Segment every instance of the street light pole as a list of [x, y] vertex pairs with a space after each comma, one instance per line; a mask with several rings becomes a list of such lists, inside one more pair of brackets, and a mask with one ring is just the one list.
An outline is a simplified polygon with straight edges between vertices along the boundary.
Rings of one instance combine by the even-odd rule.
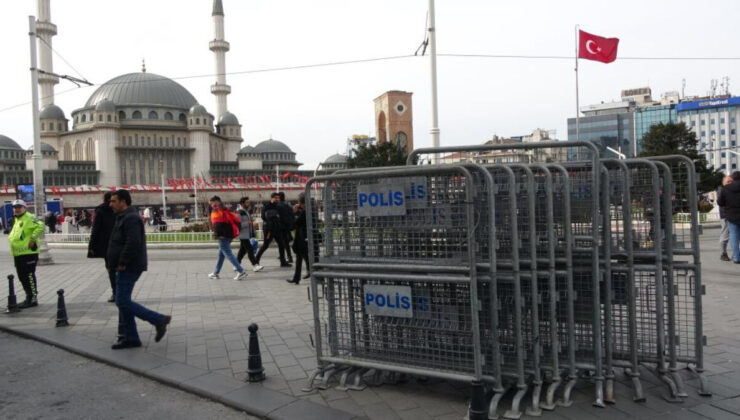
[[606, 146], [606, 149], [618, 155], [619, 159], [626, 159], [626, 155], [617, 150], [614, 149], [608, 146]]
[[[30, 48], [32, 95], [32, 123], [34, 140], [32, 157], [33, 169], [34, 201], [34, 210], [37, 217], [45, 217], [45, 212], [43, 174], [41, 166], [41, 150], [40, 129], [39, 114], [38, 81], [37, 54], [36, 45], [36, 20], [34, 16], [29, 16], [29, 28]], [[53, 259], [42, 237], [39, 244], [40, 250], [38, 264], [41, 265], [53, 264]]]
[[165, 190], [165, 186], [164, 165], [164, 161], [160, 160], [161, 185], [162, 202], [163, 208], [163, 219], [167, 219], [166, 201]]
[[430, 132], [432, 139], [432, 147], [440, 147], [440, 130], [438, 124], [438, 110], [437, 87], [436, 43], [436, 32], [434, 0], [429, 0], [429, 25], [428, 29], [429, 35], [430, 59], [431, 92], [432, 112], [432, 125]]
[[[194, 183], [193, 181], [194, 189], [194, 210], [195, 220], [197, 221], [199, 216], [198, 215], [198, 210], [197, 189], [197, 178], [193, 177]], [[196, 168], [193, 168], [193, 175], [195, 175], [194, 170]]]

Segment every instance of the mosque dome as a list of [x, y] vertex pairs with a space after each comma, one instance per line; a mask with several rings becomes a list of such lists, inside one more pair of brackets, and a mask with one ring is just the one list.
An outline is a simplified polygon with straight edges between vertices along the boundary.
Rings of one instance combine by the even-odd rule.
[[219, 118], [218, 123], [220, 125], [239, 125], [239, 122], [237, 118], [233, 113], [227, 111]]
[[[42, 154], [56, 154], [58, 153], [56, 149], [52, 146], [46, 143], [42, 142], [41, 145], [41, 150]], [[33, 145], [26, 150], [29, 152], [33, 152]]]
[[327, 164], [345, 164], [348, 160], [347, 156], [340, 154], [334, 154], [328, 158], [322, 163]]
[[237, 154], [238, 155], [248, 155], [258, 153], [255, 149], [255, 147], [247, 145], [248, 146], [243, 147]]
[[126, 74], [113, 78], [102, 85], [93, 93], [85, 104], [85, 108], [93, 107], [106, 99], [120, 106], [139, 105], [164, 106], [184, 109], [188, 109], [198, 103], [191, 93], [178, 83], [166, 77], [151, 73], [139, 72]]
[[95, 110], [97, 112], [115, 112], [116, 107], [114, 103], [108, 99], [106, 98], [97, 103]]
[[46, 106], [40, 111], [39, 118], [42, 119], [64, 119], [65, 117], [63, 110], [58, 106], [52, 103]]
[[273, 139], [269, 139], [263, 141], [259, 143], [254, 147], [256, 152], [261, 153], [294, 153], [289, 147], [282, 142]]
[[21, 146], [16, 142], [12, 139], [6, 136], [2, 135], [0, 135], [0, 148], [9, 149], [13, 149], [22, 150]]
[[190, 107], [189, 114], [192, 116], [208, 116], [208, 113], [205, 107], [197, 103]]

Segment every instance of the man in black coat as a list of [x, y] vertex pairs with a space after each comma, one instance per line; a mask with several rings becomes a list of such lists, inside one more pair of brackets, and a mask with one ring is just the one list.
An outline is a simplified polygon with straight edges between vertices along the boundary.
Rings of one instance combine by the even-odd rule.
[[295, 226], [295, 216], [292, 208], [289, 203], [286, 202], [285, 193], [283, 192], [279, 192], [278, 212], [279, 212], [281, 228], [286, 257], [288, 263], [293, 263], [293, 257], [290, 251], [291, 233]]
[[740, 264], [740, 171], [736, 171], [731, 174], [732, 182], [724, 187], [724, 194], [718, 196], [717, 203], [720, 206], [725, 207], [725, 217], [728, 224], [730, 236], [730, 245], [732, 252], [732, 259], [735, 264]]
[[277, 242], [279, 250], [279, 255], [281, 267], [293, 267], [285, 260], [285, 250], [287, 246], [284, 241], [284, 237], [281, 226], [279, 208], [278, 206], [279, 196], [278, 192], [272, 192], [270, 201], [263, 206], [263, 221], [264, 239], [262, 247], [260, 248], [256, 257], [257, 265], [259, 263], [263, 254], [268, 248], [273, 239]]
[[107, 259], [108, 246], [113, 228], [115, 223], [115, 215], [110, 206], [110, 201], [112, 193], [111, 191], [104, 193], [103, 203], [95, 208], [95, 215], [92, 227], [88, 249], [88, 258], [104, 258], [106, 270], [108, 273], [112, 294], [108, 302], [115, 302], [115, 267], [110, 266]]
[[111, 267], [115, 267], [116, 275], [116, 304], [119, 309], [119, 329], [122, 328], [123, 337], [115, 344], [111, 348], [115, 350], [138, 347], [142, 345], [137, 330], [135, 318], [140, 318], [154, 325], [156, 329], [155, 342], [159, 342], [164, 336], [171, 317], [153, 311], [135, 302], [131, 298], [135, 284], [143, 272], [147, 270], [147, 258], [145, 232], [144, 226], [137, 209], [131, 206], [131, 196], [127, 190], [120, 189], [112, 194], [110, 204], [116, 217], [107, 252], [107, 260]]

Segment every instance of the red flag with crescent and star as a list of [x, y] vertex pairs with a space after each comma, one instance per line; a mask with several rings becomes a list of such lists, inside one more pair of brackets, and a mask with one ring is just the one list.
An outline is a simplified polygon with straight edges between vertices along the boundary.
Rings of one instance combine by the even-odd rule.
[[578, 58], [582, 58], [590, 60], [597, 61], [604, 63], [610, 63], [616, 60], [619, 41], [619, 38], [606, 38], [588, 33], [579, 29], [579, 41]]

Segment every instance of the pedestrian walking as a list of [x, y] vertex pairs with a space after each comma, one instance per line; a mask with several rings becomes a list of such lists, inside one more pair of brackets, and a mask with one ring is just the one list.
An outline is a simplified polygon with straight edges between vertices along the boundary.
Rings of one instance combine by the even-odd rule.
[[291, 249], [290, 244], [292, 240], [291, 233], [293, 231], [295, 222], [295, 216], [292, 208], [289, 203], [286, 202], [285, 193], [283, 192], [279, 192], [279, 198], [278, 207], [280, 218], [280, 226], [283, 238], [283, 241], [285, 248], [286, 259], [288, 263], [293, 263], [293, 257], [291, 253]]
[[183, 214], [183, 218], [184, 224], [189, 224], [191, 216], [190, 210], [188, 209], [186, 209]]
[[116, 290], [116, 266], [111, 266], [107, 257], [108, 246], [115, 223], [116, 217], [110, 205], [112, 193], [109, 191], [104, 194], [102, 203], [95, 208], [95, 216], [93, 222], [88, 249], [87, 258], [103, 258], [105, 262], [105, 267], [108, 275], [112, 293], [107, 302], [115, 302]]
[[38, 293], [36, 276], [35, 272], [40, 248], [39, 239], [44, 231], [44, 224], [28, 211], [25, 201], [18, 199], [11, 203], [13, 210], [14, 220], [8, 238], [18, 278], [24, 290], [26, 297], [25, 301], [18, 305], [20, 309], [38, 306], [37, 297]]
[[740, 264], [740, 175], [740, 171], [736, 171], [731, 174], [732, 182], [724, 187], [724, 194], [718, 197], [717, 204], [725, 207], [725, 214], [729, 230], [729, 242], [732, 253], [732, 261], [736, 264]]
[[54, 234], [57, 232], [56, 227], [57, 222], [57, 218], [54, 212], [50, 211], [46, 213], [45, 219], [45, 223], [47, 227], [48, 225], [49, 231], [49, 233]]
[[719, 204], [721, 195], [722, 197], [725, 193], [725, 187], [733, 182], [731, 176], [725, 176], [722, 181], [722, 185], [717, 189], [717, 203], [719, 208], [720, 226], [721, 227], [719, 241], [721, 254], [720, 259], [723, 261], [731, 261], [727, 253], [727, 246], [730, 238], [729, 227], [725, 212], [725, 206]]
[[109, 204], [116, 216], [107, 252], [107, 261], [116, 271], [116, 294], [115, 301], [119, 311], [119, 330], [123, 332], [123, 337], [110, 348], [115, 350], [138, 347], [142, 346], [136, 326], [136, 317], [152, 324], [156, 328], [155, 342], [159, 342], [166, 333], [167, 327], [171, 320], [171, 316], [164, 315], [151, 310], [133, 301], [131, 297], [136, 282], [143, 272], [147, 270], [147, 257], [145, 231], [137, 209], [131, 206], [131, 194], [127, 190], [119, 189], [112, 194]]
[[263, 215], [262, 217], [264, 222], [263, 227], [265, 237], [262, 246], [259, 250], [256, 258], [258, 265], [261, 260], [261, 257], [268, 248], [271, 242], [275, 240], [278, 245], [280, 264], [281, 267], [293, 267], [286, 261], [285, 254], [285, 250], [286, 246], [281, 228], [279, 208], [278, 209], [279, 194], [276, 192], [272, 192], [270, 201], [263, 206]]
[[239, 236], [240, 244], [240, 248], [237, 255], [237, 259], [240, 265], [241, 264], [244, 256], [246, 255], [253, 266], [253, 271], [256, 272], [260, 271], [264, 268], [257, 263], [252, 244], [252, 238], [254, 238], [254, 227], [250, 212], [251, 205], [248, 197], [242, 197], [240, 200], [237, 212], [241, 220]]
[[210, 216], [213, 232], [217, 239], [219, 247], [217, 263], [213, 272], [208, 275], [208, 277], [217, 280], [225, 259], [231, 263], [238, 272], [234, 280], [240, 280], [247, 277], [247, 273], [233, 254], [231, 248], [231, 242], [234, 238], [239, 236], [240, 217], [224, 206], [219, 196], [213, 196], [209, 201], [212, 211]]
[[[302, 262], [305, 261], [306, 265], [306, 271], [310, 273], [310, 266], [308, 256], [308, 240], [305, 205], [305, 197], [304, 193], [300, 193], [299, 200], [295, 208], [295, 237], [293, 243], [293, 249], [296, 255], [296, 259], [294, 275], [292, 279], [287, 279], [287, 283], [299, 284], [301, 279], [301, 272]], [[302, 278], [309, 278], [308, 274]]]

